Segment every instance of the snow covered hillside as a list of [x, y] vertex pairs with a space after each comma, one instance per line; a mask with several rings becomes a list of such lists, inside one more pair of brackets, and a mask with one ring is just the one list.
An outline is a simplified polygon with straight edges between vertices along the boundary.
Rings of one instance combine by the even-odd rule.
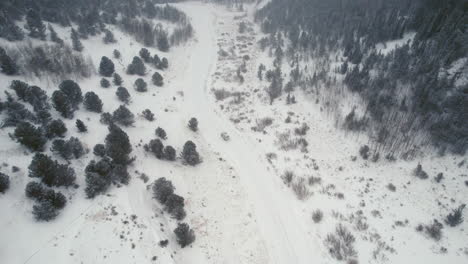
[[[262, 51], [257, 42], [264, 37], [254, 19], [254, 11], [269, 1], [244, 5], [242, 9], [199, 1], [170, 4], [187, 15], [193, 31], [192, 38], [165, 51], [155, 47], [148, 47], [117, 26], [107, 25], [116, 42], [103, 43], [102, 35], [81, 39], [83, 61], [93, 65], [88, 77], [71, 77], [81, 89], [85, 102], [64, 119], [54, 95], [62, 80], [31, 75], [7, 75], [0, 72], [0, 120], [6, 121], [14, 111], [12, 102], [21, 102], [30, 112], [37, 112], [32, 103], [25, 103], [9, 85], [16, 79], [42, 88], [50, 99], [52, 119], [62, 119], [67, 129], [63, 134], [64, 139], [79, 138], [84, 150], [80, 157], [67, 159], [47, 141], [42, 153], [74, 170], [76, 177], [74, 184], [53, 187], [66, 196], [66, 205], [51, 221], [37, 221], [32, 207], [41, 202], [27, 197], [25, 189], [29, 182], [40, 180], [30, 177], [31, 164], [37, 154], [18, 142], [17, 124], [0, 129], [0, 176], [8, 175], [10, 182], [7, 191], [0, 190], [0, 264], [45, 263], [198, 263], [300, 263], [466, 263], [468, 259], [468, 224], [466, 220], [452, 227], [443, 220], [468, 201], [468, 163], [465, 156], [428, 154], [409, 161], [382, 159], [373, 162], [364, 146], [372, 141], [363, 135], [349, 134], [337, 128], [329, 115], [316, 101], [315, 95], [304, 91], [295, 91], [271, 103], [267, 90], [267, 74], [257, 72], [260, 65], [270, 66], [274, 62], [267, 50]], [[114, 121], [128, 137], [132, 149], [125, 164], [130, 179], [128, 185], [113, 178], [106, 186], [107, 190], [89, 195], [90, 175], [92, 161], [107, 160], [98, 155], [95, 146], [103, 143], [104, 152], [124, 146], [109, 146]], [[174, 210], [166, 200], [162, 202], [156, 189], [163, 177], [175, 186]], [[115, 85], [115, 75], [106, 76], [107, 67], [102, 67], [102, 56], [110, 58], [123, 83]], [[102, 111], [92, 112], [86, 105], [88, 92], [94, 92], [102, 102]], [[13, 50], [18, 43], [37, 46], [46, 42], [38, 39], [10, 42], [0, 38], [0, 46]], [[142, 48], [168, 61], [167, 69], [144, 60]], [[127, 68], [139, 55], [146, 69], [146, 75], [131, 74]], [[196, 236], [194, 241], [176, 234], [180, 223], [187, 223]], [[70, 28], [51, 23], [60, 38], [71, 44]], [[188, 140], [195, 144], [201, 161], [192, 163], [193, 153], [186, 154]], [[171, 33], [177, 28], [172, 22], [154, 20]], [[126, 87], [130, 97], [123, 100], [116, 93], [119, 87]], [[87, 132], [80, 132], [76, 125], [78, 118], [87, 126]], [[394, 41], [380, 47], [389, 51], [400, 42]], [[171, 157], [162, 145], [174, 147], [176, 155]], [[134, 114], [133, 118], [125, 111], [114, 113], [121, 105]], [[103, 121], [103, 113], [113, 113], [111, 122]], [[294, 69], [284, 61], [283, 73]], [[156, 71], [163, 78], [153, 77]], [[415, 36], [407, 35], [405, 42]], [[103, 78], [110, 82], [107, 87]]]

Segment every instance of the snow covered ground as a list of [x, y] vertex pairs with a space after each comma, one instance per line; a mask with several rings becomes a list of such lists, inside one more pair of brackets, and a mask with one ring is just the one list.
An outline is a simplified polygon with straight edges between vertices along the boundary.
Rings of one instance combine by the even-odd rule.
[[[104, 46], [100, 37], [83, 41], [85, 52], [97, 64], [101, 56], [112, 57], [113, 48], [120, 49], [122, 57], [115, 67], [133, 97], [129, 109], [136, 114], [147, 108], [155, 113], [156, 121], [150, 122], [139, 116], [134, 126], [125, 129], [131, 140], [136, 161], [130, 168], [132, 179], [129, 186], [113, 187], [108, 194], [89, 200], [84, 195], [84, 167], [94, 158], [91, 151], [83, 159], [72, 161], [80, 188], [63, 191], [69, 199], [69, 204], [55, 221], [44, 223], [36, 223], [31, 214], [32, 202], [24, 197], [24, 188], [28, 181], [27, 168], [32, 157], [23, 147], [7, 138], [12, 128], [0, 130], [2, 163], [0, 171], [8, 173], [12, 179], [11, 190], [0, 197], [1, 216], [0, 263], [288, 263], [338, 263], [330, 255], [324, 241], [338, 223], [342, 223], [355, 235], [356, 259], [361, 263], [466, 263], [468, 259], [468, 225], [466, 221], [456, 228], [444, 227], [442, 239], [436, 242], [415, 230], [418, 224], [429, 224], [434, 218], [441, 219], [468, 198], [465, 182], [468, 178], [466, 157], [436, 157], [430, 154], [418, 160], [374, 163], [353, 157], [367, 139], [348, 135], [336, 128], [311, 95], [295, 92], [297, 104], [286, 106], [284, 98], [270, 105], [265, 90], [267, 83], [258, 81], [256, 74], [259, 63], [268, 61], [268, 56], [260, 52], [256, 44], [259, 38], [258, 28], [252, 24], [252, 8], [245, 13], [199, 2], [186, 2], [175, 5], [188, 14], [195, 31], [194, 40], [165, 54], [153, 49], [149, 51], [168, 58], [170, 67], [163, 73], [165, 84], [161, 89], [151, 85], [147, 93], [141, 94], [131, 89], [136, 77], [125, 75], [125, 68], [142, 46], [118, 30], [113, 30], [119, 43]], [[173, 232], [177, 222], [162, 212], [162, 207], [151, 197], [150, 184], [159, 177], [165, 177], [173, 182], [179, 194], [186, 198], [187, 221], [195, 231], [197, 238], [192, 246], [182, 249], [177, 245]], [[203, 159], [200, 165], [193, 167], [159, 160], [144, 151], [142, 145], [154, 137], [154, 129], [159, 126], [168, 132], [167, 144], [174, 146], [179, 154], [186, 139], [195, 142]], [[89, 132], [84, 136], [74, 131], [74, 120], [66, 120], [68, 136], [78, 136], [91, 149], [96, 143], [102, 143], [107, 133], [107, 127], [99, 123], [99, 115], [80, 110], [75, 116], [88, 124]], [[99, 86], [99, 76], [79, 82], [83, 92], [94, 91], [103, 99], [105, 112], [111, 112], [120, 105], [115, 95], [115, 86], [105, 89]], [[235, 80], [236, 70], [245, 55], [249, 56], [243, 85]], [[292, 140], [302, 138], [309, 143], [305, 149], [283, 150], [288, 138]], [[423, 181], [411, 175], [412, 171], [419, 162], [431, 177]], [[307, 194], [300, 201], [291, 187], [300, 185], [302, 177]], [[240, 94], [216, 101], [214, 92], [221, 89]], [[50, 96], [56, 86], [39, 80], [28, 80], [44, 88]], [[186, 127], [191, 116], [199, 120], [199, 130], [196, 134]], [[252, 130], [263, 118], [272, 118], [272, 123], [259, 131]], [[295, 135], [294, 129], [299, 127], [306, 122], [310, 128], [305, 136]], [[311, 216], [316, 209], [323, 211], [324, 217], [320, 223], [314, 223]], [[253, 29], [243, 34], [238, 33], [239, 21], [245, 21]], [[287, 169], [296, 176], [286, 185], [282, 176]], [[1, 76], [1, 91], [5, 91], [12, 78]], [[445, 179], [437, 185], [433, 177], [443, 171]], [[170, 244], [165, 248], [159, 247], [158, 242], [169, 238]], [[18, 173], [10, 173], [11, 164], [22, 168]], [[70, 34], [54, 25], [64, 39]], [[227, 57], [218, 55], [220, 49], [230, 52]], [[151, 84], [152, 68], [144, 79]], [[146, 183], [139, 177], [143, 173], [150, 178]], [[222, 139], [222, 132], [229, 134], [229, 142]], [[394, 192], [386, 187], [391, 183], [397, 188]], [[291, 123], [283, 122], [289, 115]]]

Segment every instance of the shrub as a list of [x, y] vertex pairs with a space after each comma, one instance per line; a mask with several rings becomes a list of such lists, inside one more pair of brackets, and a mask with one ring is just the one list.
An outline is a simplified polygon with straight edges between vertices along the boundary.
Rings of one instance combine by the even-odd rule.
[[67, 131], [67, 129], [65, 125], [62, 120], [58, 119], [51, 121], [46, 127], [46, 134], [47, 138], [51, 139], [57, 137], [64, 137], [64, 136]]
[[99, 194], [106, 192], [109, 187], [111, 183], [111, 176], [112, 166], [111, 162], [107, 159], [103, 159], [98, 162], [91, 161], [85, 169], [86, 185], [85, 191], [87, 198], [93, 198]]
[[113, 76], [113, 84], [117, 86], [118, 86], [122, 85], [123, 81], [121, 77], [118, 73], [114, 73]]
[[197, 152], [195, 143], [194, 143], [191, 141], [187, 141], [184, 145], [182, 153], [182, 156], [185, 162], [190, 165], [193, 166], [194, 166], [201, 162], [200, 161], [199, 153]]
[[119, 59], [121, 58], [121, 54], [120, 51], [119, 51], [115, 49], [114, 48], [113, 54], [114, 58]]
[[108, 57], [104, 56], [101, 59], [100, 65], [99, 68], [99, 72], [102, 76], [107, 77], [111, 77], [114, 72], [115, 68], [114, 63]]
[[395, 192], [396, 190], [396, 188], [394, 184], [390, 183], [387, 185], [388, 190], [391, 190], [389, 191]]
[[153, 84], [159, 87], [160, 87], [164, 85], [163, 78], [158, 72], [155, 72], [152, 77], [152, 80]]
[[18, 142], [33, 151], [42, 151], [47, 141], [43, 134], [41, 129], [34, 126], [27, 122], [20, 122], [17, 126], [14, 132], [14, 135]]
[[355, 237], [350, 233], [346, 227], [341, 224], [338, 224], [335, 230], [335, 234], [328, 234], [324, 244], [329, 248], [329, 252], [331, 256], [340, 261], [350, 259], [348, 258], [353, 257], [357, 254], [354, 248]]
[[135, 81], [134, 86], [136, 91], [141, 92], [146, 92], [147, 90], [147, 83], [141, 78], [139, 78]]
[[165, 210], [178, 220], [183, 220], [184, 217], [185, 219], [186, 213], [184, 209], [184, 198], [178, 195], [173, 193], [168, 196], [165, 203], [164, 202], [165, 207]]
[[369, 154], [370, 148], [366, 145], [365, 145], [360, 148], [359, 153], [364, 160], [367, 160], [369, 158]]
[[438, 184], [439, 183], [444, 179], [443, 173], [438, 173], [436, 177], [435, 176], [435, 180]]
[[152, 61], [152, 58], [150, 53], [147, 48], [142, 48], [139, 52], [140, 57], [142, 58], [145, 63], [148, 63]]
[[30, 182], [26, 185], [25, 194], [27, 198], [31, 199], [42, 200], [45, 192], [45, 188], [41, 183], [32, 181], [34, 182]]
[[311, 194], [306, 185], [305, 182], [304, 178], [300, 178], [296, 180], [291, 186], [292, 189], [296, 195], [296, 197], [300, 200], [304, 200], [308, 198]]
[[85, 108], [89, 111], [97, 113], [101, 113], [102, 111], [103, 104], [101, 100], [97, 94], [93, 92], [87, 92], [85, 95], [84, 104]]
[[156, 158], [161, 159], [164, 157], [164, 150], [163, 152], [164, 146], [160, 139], [152, 139], [148, 144], [144, 146], [145, 150], [153, 153], [156, 157]]
[[113, 33], [109, 30], [105, 30], [105, 35], [103, 39], [103, 41], [105, 44], [116, 43], [116, 41]]
[[183, 248], [189, 245], [195, 241], [195, 236], [194, 231], [190, 228], [188, 224], [184, 223], [179, 223], [177, 227], [174, 231], [175, 234], [177, 238], [177, 241], [182, 248]]
[[116, 93], [118, 99], [126, 104], [128, 104], [130, 99], [130, 95], [127, 89], [123, 87], [118, 87]]
[[154, 121], [155, 117], [154, 119], [154, 114], [150, 111], [152, 110], [146, 109], [142, 112], [142, 116], [147, 120], [151, 122], [152, 121]]
[[165, 130], [160, 127], [158, 127], [155, 131], [156, 136], [157, 136], [162, 139], [165, 140], [167, 139], [167, 135], [165, 131]]
[[426, 179], [428, 178], [428, 174], [422, 169], [422, 165], [420, 164], [419, 163], [413, 173], [413, 175], [419, 178], [420, 179]]
[[113, 118], [111, 114], [107, 112], [101, 114], [100, 121], [102, 124], [109, 125], [113, 123]]
[[128, 108], [123, 105], [122, 104], [119, 108], [114, 111], [112, 117], [114, 122], [116, 122], [124, 126], [131, 126], [134, 122], [134, 115]]
[[441, 223], [436, 220], [433, 220], [435, 221], [431, 224], [424, 226], [424, 229], [427, 235], [431, 238], [437, 241], [439, 241], [440, 240], [442, 236], [442, 232], [443, 226]]
[[106, 150], [104, 145], [102, 144], [96, 144], [93, 149], [94, 156], [95, 155], [99, 157], [104, 157], [106, 154]]
[[284, 183], [289, 186], [292, 182], [294, 179], [294, 173], [291, 171], [288, 170], [283, 173], [282, 178]]
[[176, 157], [176, 150], [171, 146], [166, 146], [164, 149], [164, 159], [171, 161], [174, 161]]
[[111, 179], [115, 182], [117, 182], [123, 184], [128, 185], [130, 178], [130, 176], [127, 170], [127, 166], [122, 165], [120, 164], [116, 164], [118, 165], [114, 165], [111, 172]]
[[319, 209], [315, 210], [312, 214], [312, 218], [315, 224], [316, 223], [320, 223], [323, 218], [323, 212], [320, 210]]
[[162, 204], [165, 204], [169, 196], [173, 194], [175, 189], [171, 181], [167, 180], [165, 180], [167, 179], [163, 177], [158, 179], [154, 182], [152, 189], [153, 191], [153, 197], [157, 200]]
[[195, 118], [191, 118], [189, 121], [188, 126], [192, 131], [196, 132], [198, 129], [198, 120]]
[[33, 206], [33, 210], [32, 212], [34, 216], [37, 221], [50, 221], [56, 218], [59, 214], [57, 209], [53, 205], [50, 201], [44, 200]]
[[10, 185], [10, 180], [9, 176], [5, 174], [0, 172], [0, 193], [4, 193], [9, 189]]
[[110, 83], [109, 80], [105, 79], [107, 78], [103, 78], [100, 80], [100, 84], [102, 88], [108, 88], [110, 87]]
[[80, 133], [87, 132], [87, 128], [83, 121], [82, 121], [79, 119], [77, 119], [76, 122], [76, 126], [78, 130]]
[[72, 118], [75, 110], [73, 106], [68, 98], [66, 94], [59, 90], [56, 90], [52, 95], [52, 99], [53, 105], [56, 111], [60, 113], [64, 118]]
[[296, 135], [305, 136], [310, 128], [309, 127], [306, 123], [303, 123], [301, 127], [295, 129], [295, 133]]
[[464, 204], [453, 210], [452, 211], [452, 212], [447, 215], [445, 221], [449, 226], [454, 227], [462, 223], [463, 221], [463, 211], [465, 207], [465, 205]]

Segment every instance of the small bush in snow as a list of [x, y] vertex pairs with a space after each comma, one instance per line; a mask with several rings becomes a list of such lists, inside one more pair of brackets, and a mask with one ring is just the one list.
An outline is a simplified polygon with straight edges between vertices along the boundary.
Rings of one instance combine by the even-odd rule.
[[152, 81], [154, 85], [160, 87], [164, 85], [163, 77], [157, 72], [155, 72], [152, 77]]
[[76, 126], [79, 132], [82, 133], [87, 132], [87, 128], [83, 121], [82, 121], [79, 119], [77, 119], [76, 124]]
[[177, 238], [177, 241], [182, 248], [183, 248], [189, 245], [195, 241], [195, 236], [194, 231], [190, 228], [188, 224], [184, 223], [179, 223], [177, 228], [174, 231], [175, 234]]
[[105, 79], [107, 78], [103, 78], [100, 80], [100, 84], [102, 88], [108, 88], [110, 87], [110, 83], [109, 80]]
[[160, 127], [158, 127], [155, 131], [156, 136], [157, 136], [162, 139], [165, 140], [167, 139], [167, 135], [165, 131], [165, 130]]
[[442, 232], [443, 226], [441, 223], [436, 220], [433, 220], [435, 221], [431, 224], [424, 226], [425, 233], [431, 238], [437, 241], [439, 241], [440, 240], [442, 236]]
[[283, 173], [282, 178], [284, 183], [289, 186], [292, 182], [294, 180], [294, 176], [295, 176], [293, 172], [288, 170]]
[[118, 73], [114, 73], [113, 76], [113, 84], [117, 86], [118, 86], [122, 85], [123, 81], [121, 77]]
[[33, 206], [33, 210], [32, 212], [34, 216], [37, 221], [50, 221], [54, 219], [58, 216], [59, 212], [58, 212], [57, 208], [54, 207], [51, 202], [50, 202], [46, 200], [45, 201], [41, 201], [37, 204]]
[[123, 105], [122, 104], [119, 108], [114, 111], [112, 117], [113, 121], [120, 124], [124, 126], [131, 126], [134, 122], [134, 115], [128, 108]]
[[67, 129], [64, 123], [61, 119], [57, 119], [50, 122], [46, 127], [46, 134], [47, 138], [51, 139], [57, 137], [64, 137], [64, 136], [67, 131]]
[[163, 159], [164, 157], [164, 146], [160, 139], [154, 139], [144, 146], [144, 149], [149, 152], [151, 152], [159, 159]]
[[111, 114], [107, 112], [101, 114], [100, 121], [102, 124], [109, 125], [112, 123], [113, 123], [113, 118]]
[[435, 180], [438, 184], [439, 183], [444, 179], [443, 173], [438, 173], [436, 177], [435, 176]]
[[148, 63], [152, 62], [152, 58], [150, 53], [147, 48], [142, 48], [139, 52], [140, 57], [144, 60], [145, 63]]
[[142, 112], [142, 115], [146, 120], [150, 121], [150, 122], [155, 120], [154, 115], [151, 111], [152, 110], [146, 109]]
[[335, 233], [331, 233], [327, 235], [325, 242], [326, 247], [327, 246], [332, 257], [340, 261], [348, 259], [355, 256], [356, 252], [354, 248], [355, 237], [350, 233], [346, 227], [341, 224], [338, 224], [335, 230]]
[[105, 44], [116, 43], [117, 41], [116, 42], [113, 32], [109, 30], [105, 30], [105, 37], [104, 35], [103, 41]]
[[121, 55], [120, 50], [119, 52], [116, 48], [115, 50], [114, 48], [113, 55], [115, 59], [120, 59], [121, 57]]
[[368, 159], [370, 154], [369, 155], [370, 148], [366, 145], [365, 145], [360, 148], [359, 153], [364, 160], [367, 160]]
[[171, 181], [167, 180], [165, 180], [167, 179], [163, 177], [158, 179], [154, 182], [152, 189], [153, 191], [153, 197], [157, 200], [162, 204], [165, 204], [169, 196], [173, 194], [175, 189]]
[[135, 81], [134, 86], [136, 91], [141, 92], [147, 92], [147, 83], [141, 78], [139, 78]]
[[301, 127], [295, 129], [295, 133], [296, 135], [305, 136], [310, 128], [309, 127], [306, 123], [303, 123]]
[[72, 159], [72, 158], [79, 159], [85, 152], [84, 148], [81, 142], [77, 138], [73, 137], [71, 137], [68, 141], [62, 140], [61, 139], [53, 141], [51, 150], [56, 153], [60, 155], [63, 158], [67, 160]]
[[127, 89], [123, 87], [118, 87], [116, 93], [118, 99], [126, 104], [128, 104], [130, 100], [130, 95]]
[[146, 68], [142, 60], [137, 56], [136, 55], [133, 59], [132, 63], [127, 67], [127, 74], [131, 75], [135, 75], [144, 76], [146, 73]]
[[422, 169], [422, 165], [420, 164], [418, 164], [416, 168], [413, 172], [413, 175], [419, 178], [420, 179], [426, 179], [428, 178], [428, 174]]
[[452, 211], [451, 213], [447, 215], [445, 221], [449, 226], [454, 227], [462, 223], [463, 221], [463, 211], [465, 207], [465, 205], [464, 204], [453, 210]]
[[198, 129], [198, 120], [195, 118], [191, 118], [189, 121], [188, 126], [192, 131], [196, 132]]
[[5, 174], [0, 172], [0, 193], [4, 193], [9, 189], [10, 185], [10, 180], [9, 176]]
[[165, 159], [169, 161], [174, 161], [176, 158], [176, 150], [171, 146], [166, 146], [164, 149], [164, 159]]
[[186, 217], [186, 213], [184, 209], [184, 198], [178, 195], [173, 193], [168, 196], [164, 204], [165, 206], [165, 210], [178, 220], [182, 220]]
[[307, 187], [305, 183], [305, 179], [303, 178], [299, 178], [294, 182], [292, 183], [291, 187], [294, 192], [295, 193], [297, 198], [302, 201], [303, 200], [307, 199], [311, 194]]
[[74, 184], [75, 180], [75, 173], [73, 169], [68, 166], [63, 164], [59, 164], [57, 161], [53, 161], [49, 156], [43, 154], [37, 153], [33, 158], [28, 168], [29, 170], [29, 177], [42, 179], [40, 180], [48, 186], [56, 186], [58, 187], [63, 186], [68, 187]]
[[321, 184], [322, 180], [322, 178], [320, 177], [316, 177], [312, 176], [308, 178], [308, 184], [311, 186], [318, 184]]
[[187, 141], [184, 145], [182, 153], [182, 157], [186, 163], [192, 166], [194, 166], [201, 162], [199, 154], [196, 149], [196, 145], [191, 141]]
[[396, 190], [396, 186], [394, 184], [390, 183], [387, 185], [387, 189], [393, 192], [397, 191]]
[[318, 209], [313, 212], [312, 213], [312, 218], [315, 224], [316, 223], [320, 223], [323, 218], [323, 212], [320, 210]]

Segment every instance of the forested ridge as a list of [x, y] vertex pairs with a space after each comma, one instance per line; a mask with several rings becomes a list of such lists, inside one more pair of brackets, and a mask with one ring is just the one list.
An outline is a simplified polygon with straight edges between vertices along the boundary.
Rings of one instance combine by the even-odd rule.
[[[359, 115], [354, 109], [340, 120], [343, 127], [355, 131], [366, 131], [374, 140], [374, 153], [385, 152], [390, 158], [397, 154], [408, 158], [426, 145], [435, 145], [443, 154], [446, 150], [463, 155], [468, 147], [468, 96], [467, 72], [468, 36], [467, 32], [468, 14], [468, 2], [461, 0], [440, 1], [430, 0], [352, 1], [336, 0], [329, 1], [308, 0], [273, 0], [255, 14], [255, 19], [269, 36], [261, 40], [261, 45], [269, 47], [273, 52], [277, 62], [285, 55], [292, 67], [298, 67], [291, 74], [291, 84], [321, 95], [326, 106], [333, 108], [335, 102], [347, 98], [340, 88], [343, 84], [348, 90], [362, 98], [366, 105]], [[377, 46], [388, 41], [400, 39], [411, 32], [415, 35], [409, 41], [384, 54]], [[299, 67], [302, 61], [316, 61], [316, 68]]]

